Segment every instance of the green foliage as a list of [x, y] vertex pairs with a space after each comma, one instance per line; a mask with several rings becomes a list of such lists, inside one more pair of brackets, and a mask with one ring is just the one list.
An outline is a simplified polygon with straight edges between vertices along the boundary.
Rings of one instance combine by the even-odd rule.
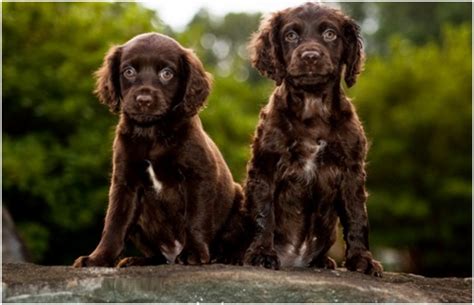
[[226, 78], [220, 77], [215, 80], [213, 91], [209, 99], [209, 107], [200, 114], [205, 128], [216, 143], [220, 149], [227, 163], [232, 171], [236, 181], [242, 182], [245, 176], [246, 164], [250, 157], [250, 144], [252, 140], [253, 133], [257, 123], [259, 109], [267, 102], [268, 97], [271, 92], [270, 86], [258, 86], [243, 82], [236, 86], [236, 80], [232, 78]]
[[213, 89], [208, 100], [209, 106], [200, 114], [205, 128], [219, 147], [233, 174], [236, 181], [242, 181], [245, 176], [246, 163], [250, 156], [250, 144], [257, 121], [260, 108], [265, 104], [272, 89], [272, 83], [258, 76], [258, 72], [250, 66], [246, 48], [250, 33], [257, 30], [260, 19], [260, 14], [229, 13], [222, 18], [211, 16], [206, 10], [202, 10], [197, 13], [184, 32], [174, 34], [182, 44], [193, 48], [204, 63], [206, 69], [212, 73], [214, 77]]
[[458, 241], [460, 236], [466, 236], [466, 242], [471, 231], [471, 131], [472, 50], [470, 25], [459, 27], [444, 27], [440, 45], [431, 42], [419, 48], [400, 37], [391, 39], [390, 53], [385, 57], [371, 57], [366, 65], [366, 70], [352, 91], [359, 114], [363, 119], [372, 145], [369, 155], [368, 177], [371, 194], [369, 206], [373, 229], [372, 238], [375, 244], [409, 249], [412, 253], [420, 272], [424, 274], [441, 274], [447, 270], [454, 273], [471, 273], [466, 267], [470, 265], [471, 255], [461, 255], [454, 260], [447, 260], [448, 255], [456, 256], [456, 253], [470, 253], [471, 243]]
[[417, 45], [422, 45], [431, 41], [440, 41], [442, 37], [442, 26], [446, 23], [454, 25], [459, 25], [467, 22], [471, 22], [472, 16], [472, 2], [386, 2], [345, 2], [341, 3], [342, 7], [354, 18], [359, 21], [365, 34], [364, 38], [367, 42], [366, 46], [369, 53], [385, 53], [389, 51], [390, 47], [388, 43], [391, 37], [395, 34], [400, 34], [405, 38]]

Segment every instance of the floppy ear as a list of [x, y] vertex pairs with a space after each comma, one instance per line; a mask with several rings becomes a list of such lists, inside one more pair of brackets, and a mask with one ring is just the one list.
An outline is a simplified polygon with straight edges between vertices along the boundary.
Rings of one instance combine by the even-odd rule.
[[182, 99], [176, 107], [183, 112], [187, 117], [191, 117], [197, 114], [200, 109], [204, 104], [210, 92], [212, 80], [211, 75], [205, 71], [201, 62], [197, 57], [192, 50], [185, 50], [185, 53], [182, 59], [183, 67], [186, 77], [185, 90]]
[[282, 15], [283, 12], [274, 13], [262, 21], [258, 31], [252, 35], [250, 42], [248, 47], [252, 64], [261, 74], [274, 80], [279, 86], [286, 75], [286, 70], [283, 61], [279, 36], [282, 20]]
[[94, 92], [98, 97], [101, 103], [108, 105], [112, 112], [117, 113], [120, 108], [121, 93], [120, 86], [120, 59], [122, 51], [121, 47], [113, 46], [115, 47], [110, 48], [105, 57], [102, 66], [95, 72], [96, 80], [96, 87]]
[[345, 64], [345, 74], [344, 78], [347, 85], [349, 88], [355, 84], [357, 77], [361, 72], [363, 68], [364, 59], [365, 59], [363, 42], [360, 31], [360, 28], [353, 19], [347, 18], [343, 29], [344, 41], [344, 51], [343, 60]]

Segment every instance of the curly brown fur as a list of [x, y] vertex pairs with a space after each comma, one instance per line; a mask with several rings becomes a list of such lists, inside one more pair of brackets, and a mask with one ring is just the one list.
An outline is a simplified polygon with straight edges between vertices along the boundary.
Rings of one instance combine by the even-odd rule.
[[[222, 249], [217, 249], [231, 212], [240, 206], [243, 197], [240, 186], [234, 183], [230, 172], [217, 147], [204, 131], [198, 115], [210, 91], [211, 80], [200, 61], [192, 51], [184, 48], [171, 38], [154, 32], [137, 36], [123, 45], [111, 48], [97, 74], [97, 85], [96, 92], [101, 102], [109, 106], [112, 111], [120, 113], [120, 120], [117, 126], [113, 148], [113, 168], [108, 205], [102, 237], [96, 249], [88, 256], [79, 257], [74, 263], [75, 267], [96, 266], [114, 266], [117, 262], [120, 267], [135, 265], [160, 264], [177, 262], [183, 264], [205, 264], [218, 256], [222, 256]], [[128, 238], [145, 256], [128, 258], [118, 261]]]
[[336, 229], [338, 218], [342, 224], [346, 246], [346, 265], [348, 269], [381, 276], [382, 269], [381, 264], [372, 259], [368, 243], [368, 220], [366, 208], [365, 174], [365, 160], [367, 152], [367, 143], [363, 128], [350, 101], [345, 95], [341, 87], [342, 77], [348, 86], [352, 86], [361, 70], [364, 58], [359, 28], [355, 22], [338, 10], [314, 3], [307, 4], [277, 12], [262, 22], [259, 30], [253, 37], [250, 44], [252, 64], [261, 74], [274, 80], [277, 86], [268, 103], [262, 110], [252, 146], [252, 158], [248, 165], [248, 174], [244, 189], [245, 195], [245, 206], [252, 218], [255, 229], [253, 240], [245, 255], [245, 263], [277, 269], [281, 266], [310, 266], [328, 268], [336, 268], [336, 263], [326, 255], [336, 239]]

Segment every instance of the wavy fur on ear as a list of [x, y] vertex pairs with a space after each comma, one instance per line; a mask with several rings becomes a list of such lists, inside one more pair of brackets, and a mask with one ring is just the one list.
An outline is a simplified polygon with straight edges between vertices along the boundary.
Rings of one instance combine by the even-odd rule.
[[287, 73], [282, 58], [279, 37], [282, 15], [287, 11], [285, 10], [271, 15], [265, 19], [263, 19], [257, 32], [252, 35], [248, 48], [252, 64], [261, 74], [274, 80], [279, 86]]
[[186, 50], [185, 54], [183, 58], [184, 69], [187, 76], [184, 95], [182, 101], [177, 106], [187, 117], [191, 117], [197, 114], [202, 107], [203, 107], [210, 92], [212, 83], [212, 78], [210, 74], [206, 72], [201, 62], [197, 57], [192, 50]]
[[94, 92], [99, 98], [100, 102], [108, 106], [113, 113], [119, 112], [120, 108], [121, 93], [120, 86], [120, 59], [122, 51], [121, 47], [115, 46], [110, 48], [105, 57], [102, 66], [95, 72], [96, 80], [96, 87]]
[[365, 58], [364, 51], [364, 47], [362, 37], [360, 32], [360, 28], [355, 21], [349, 18], [346, 18], [346, 22], [344, 26], [344, 47], [345, 49], [343, 59], [346, 66], [344, 78], [346, 83], [349, 88], [354, 85], [356, 81], [358, 76], [362, 71]]

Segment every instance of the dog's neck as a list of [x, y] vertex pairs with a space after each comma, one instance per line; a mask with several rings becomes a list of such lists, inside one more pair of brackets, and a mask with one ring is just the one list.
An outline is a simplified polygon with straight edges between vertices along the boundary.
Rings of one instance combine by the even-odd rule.
[[338, 83], [329, 83], [322, 85], [299, 87], [294, 86], [290, 83], [285, 81], [275, 90], [275, 95], [286, 101], [280, 105], [275, 106], [285, 108], [285, 111], [290, 111], [294, 116], [296, 118], [302, 121], [316, 119], [328, 122], [336, 116], [340, 107], [339, 106], [342, 92], [339, 87]]
[[187, 119], [182, 119], [182, 120], [165, 117], [156, 121], [151, 123], [141, 124], [133, 120], [123, 113], [120, 116], [120, 120], [117, 127], [120, 134], [130, 137], [136, 140], [168, 146], [175, 142], [185, 134], [189, 128], [190, 125], [193, 124], [196, 119], [199, 120], [198, 116]]

